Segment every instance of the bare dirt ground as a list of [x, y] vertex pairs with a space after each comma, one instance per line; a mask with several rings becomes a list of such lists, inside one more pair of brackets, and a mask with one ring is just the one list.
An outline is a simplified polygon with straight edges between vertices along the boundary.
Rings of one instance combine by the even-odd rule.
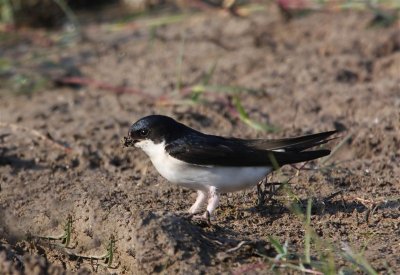
[[[400, 270], [400, 38], [399, 24], [386, 28], [367, 27], [373, 15], [361, 12], [317, 13], [285, 23], [275, 9], [241, 18], [219, 13], [198, 14], [183, 21], [149, 30], [136, 25], [119, 29], [95, 25], [83, 26], [86, 38], [78, 43], [71, 42], [61, 47], [30, 36], [4, 42], [1, 51], [4, 58], [20, 60], [20, 70], [34, 70], [48, 67], [29, 67], [24, 58], [33, 53], [63, 67], [55, 77], [78, 75], [114, 86], [124, 86], [141, 92], [121, 92], [95, 84], [76, 87], [61, 85], [28, 95], [14, 95], [3, 85], [0, 97], [0, 252], [0, 269], [4, 272], [18, 271], [35, 274], [68, 272], [137, 274], [157, 272], [180, 273], [266, 273], [271, 266], [261, 255], [274, 257], [276, 253], [267, 238], [274, 235], [282, 244], [287, 240], [292, 251], [303, 253], [304, 227], [302, 220], [288, 209], [288, 196], [283, 193], [258, 208], [256, 189], [223, 195], [211, 227], [203, 227], [182, 217], [178, 212], [188, 209], [195, 198], [195, 192], [172, 185], [159, 176], [143, 153], [132, 148], [122, 148], [120, 140], [126, 134], [131, 123], [143, 116], [156, 113], [169, 115], [204, 132], [237, 137], [286, 137], [338, 128], [343, 129], [342, 138], [328, 145], [333, 147], [346, 137], [346, 142], [329, 161], [311, 163], [291, 180], [291, 189], [302, 203], [313, 197], [312, 226], [320, 238], [339, 246], [344, 242], [358, 252], [365, 250], [363, 254], [374, 269], [383, 274]], [[274, 133], [263, 133], [245, 125], [219, 100], [211, 98], [207, 104], [170, 104], [183, 97], [176, 89], [177, 77], [181, 78], [181, 88], [200, 83], [203, 75], [216, 63], [216, 68], [210, 83], [251, 88], [264, 91], [257, 93], [240, 93], [241, 102], [253, 119], [278, 126], [280, 130]], [[52, 241], [27, 240], [26, 235], [55, 236], [62, 234], [68, 215], [73, 217], [70, 249], [64, 249]], [[104, 260], [92, 261], [66, 254], [105, 255], [111, 234], [116, 238], [112, 268], [105, 267]], [[297, 174], [294, 168], [286, 168], [283, 173], [289, 177]], [[337, 268], [350, 265], [338, 257]], [[183, 52], [181, 72], [179, 76], [179, 55]], [[209, 96], [227, 98], [224, 93]]]

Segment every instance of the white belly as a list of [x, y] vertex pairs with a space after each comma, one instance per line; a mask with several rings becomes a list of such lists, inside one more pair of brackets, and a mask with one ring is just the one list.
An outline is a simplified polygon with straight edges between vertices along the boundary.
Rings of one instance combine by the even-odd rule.
[[215, 186], [221, 193], [237, 191], [254, 186], [268, 174], [272, 171], [272, 167], [232, 167], [214, 166], [194, 165], [188, 164], [172, 157], [165, 152], [163, 143], [155, 144], [148, 140], [137, 143], [137, 146], [143, 149], [149, 156], [153, 164], [159, 173], [170, 182], [178, 184], [188, 188], [207, 191], [210, 186]]
[[221, 193], [238, 191], [247, 188], [254, 186], [267, 175], [272, 169], [265, 167], [247, 167], [243, 168], [233, 167], [218, 167], [198, 166], [183, 164], [178, 164], [173, 166], [173, 168], [168, 170], [158, 165], [154, 165], [161, 175], [171, 182], [190, 188], [208, 190], [210, 186], [215, 186]]

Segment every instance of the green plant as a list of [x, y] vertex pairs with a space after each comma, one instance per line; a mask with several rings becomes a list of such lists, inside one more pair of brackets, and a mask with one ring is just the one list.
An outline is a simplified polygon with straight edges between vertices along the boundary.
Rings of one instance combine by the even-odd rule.
[[[189, 99], [182, 102], [185, 104], [204, 104], [206, 105], [217, 101], [216, 96], [220, 96], [222, 94], [224, 97], [223, 104], [228, 108], [233, 108], [235, 115], [244, 123], [256, 130], [267, 132], [275, 132], [279, 130], [277, 127], [264, 123], [258, 122], [250, 118], [250, 117], [243, 106], [240, 99], [240, 95], [248, 93], [263, 93], [263, 91], [239, 86], [216, 85], [210, 84], [212, 78], [216, 70], [217, 64], [217, 60], [204, 75], [201, 82], [192, 86], [182, 89], [182, 93], [189, 92]], [[181, 77], [179, 73], [177, 77]]]
[[[275, 270], [278, 268], [284, 268], [311, 274], [344, 274], [344, 267], [337, 266], [335, 259], [339, 257], [351, 265], [351, 269], [356, 272], [360, 270], [364, 273], [371, 275], [376, 275], [377, 273], [374, 269], [363, 256], [364, 251], [367, 246], [365, 244], [360, 253], [355, 253], [348, 244], [343, 243], [339, 246], [331, 244], [331, 241], [320, 238], [313, 228], [311, 222], [312, 199], [308, 198], [305, 213], [303, 211], [298, 198], [292, 191], [288, 184], [292, 178], [283, 178], [280, 167], [273, 154], [270, 152], [269, 157], [277, 174], [281, 179], [277, 181], [281, 182], [280, 187], [291, 200], [289, 208], [292, 213], [302, 222], [304, 230], [304, 248], [302, 254], [295, 251], [291, 252], [288, 239], [282, 244], [278, 241], [276, 237], [271, 236], [267, 237], [274, 248], [277, 254], [273, 259], [265, 255], [261, 255], [271, 264], [271, 270]], [[340, 144], [336, 147], [341, 148]]]
[[252, 120], [248, 114], [243, 107], [241, 103], [240, 99], [238, 95], [235, 95], [233, 99], [234, 105], [236, 109], [239, 114], [239, 118], [246, 124], [251, 127], [257, 130], [267, 132], [277, 132], [278, 128], [274, 126]]
[[71, 239], [72, 231], [72, 226], [73, 222], [72, 217], [71, 215], [68, 215], [66, 223], [64, 227], [64, 231], [62, 235], [58, 236], [31, 236], [34, 238], [40, 239], [44, 239], [50, 241], [61, 241], [62, 245], [65, 247], [69, 247]]

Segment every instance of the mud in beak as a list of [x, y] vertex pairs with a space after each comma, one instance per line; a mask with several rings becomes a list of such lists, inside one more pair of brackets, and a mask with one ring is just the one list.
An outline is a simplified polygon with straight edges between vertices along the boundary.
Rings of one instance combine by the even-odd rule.
[[132, 139], [130, 136], [126, 137], [126, 135], [123, 139], [123, 142], [122, 143], [124, 147], [134, 147], [134, 146], [139, 140]]

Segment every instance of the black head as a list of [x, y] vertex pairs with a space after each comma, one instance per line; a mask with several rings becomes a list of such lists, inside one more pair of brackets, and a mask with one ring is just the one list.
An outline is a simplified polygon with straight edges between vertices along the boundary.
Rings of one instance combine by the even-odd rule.
[[157, 144], [163, 141], [168, 141], [180, 134], [189, 128], [182, 124], [167, 116], [159, 115], [151, 115], [142, 118], [136, 122], [130, 127], [128, 135], [129, 138], [133, 144], [146, 139], [150, 140]]

